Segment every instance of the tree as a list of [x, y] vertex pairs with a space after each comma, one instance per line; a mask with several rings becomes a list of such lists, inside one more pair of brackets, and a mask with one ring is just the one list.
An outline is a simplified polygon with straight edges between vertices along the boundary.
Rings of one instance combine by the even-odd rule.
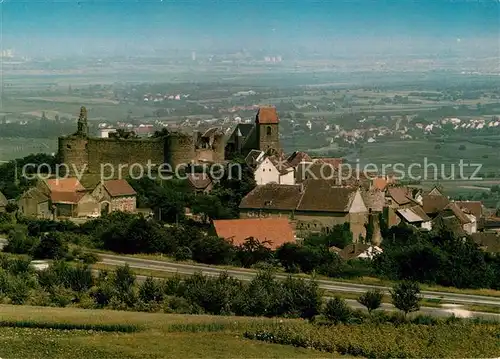
[[323, 311], [324, 317], [335, 324], [342, 323], [347, 323], [351, 319], [352, 313], [351, 309], [348, 306], [346, 301], [337, 296], [327, 302]]
[[139, 298], [146, 303], [153, 302], [161, 302], [163, 299], [163, 292], [161, 284], [155, 279], [149, 276], [139, 287]]
[[382, 301], [383, 295], [383, 294], [380, 290], [376, 289], [377, 290], [371, 290], [366, 292], [360, 296], [357, 300], [359, 303], [366, 307], [370, 315], [373, 310], [377, 310], [380, 306]]
[[396, 284], [390, 292], [392, 297], [392, 302], [395, 307], [403, 312], [406, 317], [408, 313], [420, 310], [420, 303], [419, 305], [420, 297], [420, 288], [417, 282], [405, 281], [400, 283]]

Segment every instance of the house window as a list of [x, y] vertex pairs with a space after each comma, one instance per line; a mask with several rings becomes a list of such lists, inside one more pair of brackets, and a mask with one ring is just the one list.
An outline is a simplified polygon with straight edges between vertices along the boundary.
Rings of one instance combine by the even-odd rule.
[[272, 132], [272, 130], [271, 126], [267, 126], [266, 129], [266, 134], [267, 136], [271, 136]]

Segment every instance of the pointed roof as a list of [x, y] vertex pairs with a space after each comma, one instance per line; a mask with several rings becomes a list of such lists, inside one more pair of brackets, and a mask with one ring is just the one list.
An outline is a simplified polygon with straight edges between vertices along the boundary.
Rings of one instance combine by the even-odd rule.
[[123, 179], [118, 179], [120, 180], [115, 180], [105, 181], [103, 184], [104, 187], [110, 195], [111, 197], [128, 196], [135, 196], [136, 192], [130, 185], [127, 181]]
[[279, 122], [279, 117], [278, 115], [275, 107], [269, 107], [260, 107], [256, 116], [256, 123], [259, 124], [278, 124]]
[[57, 178], [55, 179], [47, 179], [45, 182], [51, 192], [66, 192], [85, 191], [85, 188], [80, 182], [77, 178]]

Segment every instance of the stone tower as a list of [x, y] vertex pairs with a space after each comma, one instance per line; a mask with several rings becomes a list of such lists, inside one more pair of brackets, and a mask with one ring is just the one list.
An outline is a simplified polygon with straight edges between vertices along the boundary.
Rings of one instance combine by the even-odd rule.
[[84, 137], [87, 138], [89, 134], [87, 118], [87, 111], [86, 109], [83, 105], [80, 110], [80, 114], [78, 120], [78, 124], [77, 131], [75, 135], [80, 137]]
[[278, 154], [281, 152], [281, 148], [279, 140], [279, 118], [275, 107], [261, 107], [257, 113], [255, 122], [257, 137], [257, 148], [269, 154]]

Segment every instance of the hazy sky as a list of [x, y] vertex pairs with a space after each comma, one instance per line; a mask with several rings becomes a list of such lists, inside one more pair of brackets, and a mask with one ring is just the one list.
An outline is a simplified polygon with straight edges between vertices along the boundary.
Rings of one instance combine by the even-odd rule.
[[424, 50], [431, 52], [446, 47], [453, 49], [480, 47], [500, 51], [500, 0], [325, 0], [231, 0], [223, 1], [201, 0], [113, 0], [81, 0], [4, 0], [1, 5], [2, 49], [12, 48], [19, 54], [32, 55], [64, 54], [149, 53], [155, 50], [166, 51], [174, 49], [196, 50], [229, 48], [235, 50], [245, 48], [252, 50], [261, 48], [279, 53], [287, 49], [316, 49], [327, 53], [358, 52], [388, 49], [393, 51]]

